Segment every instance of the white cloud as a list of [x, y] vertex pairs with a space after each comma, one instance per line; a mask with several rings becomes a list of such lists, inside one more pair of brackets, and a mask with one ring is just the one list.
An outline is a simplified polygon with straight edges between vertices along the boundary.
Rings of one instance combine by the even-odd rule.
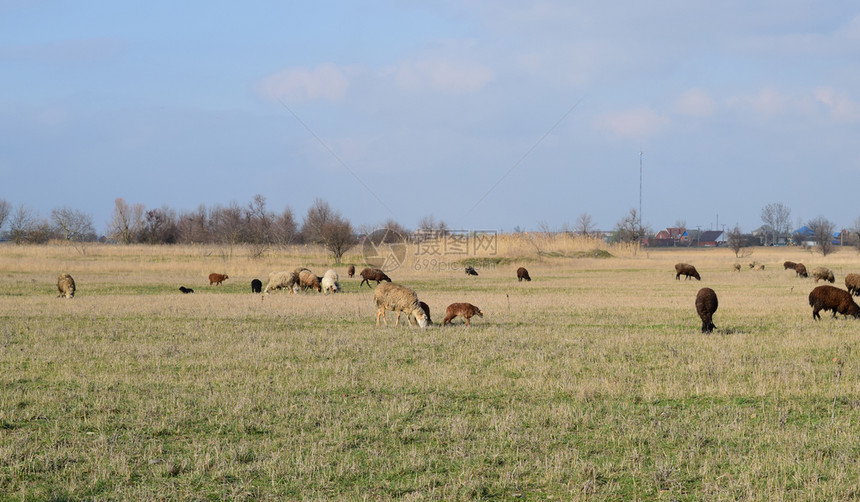
[[852, 122], [860, 119], [860, 106], [854, 101], [842, 94], [837, 93], [834, 89], [827, 87], [814, 89], [814, 98], [815, 102], [824, 105], [830, 113], [831, 117], [841, 122]]
[[483, 65], [450, 60], [442, 58], [434, 58], [417, 61], [411, 61], [403, 63], [392, 69], [396, 85], [399, 89], [409, 92], [420, 92], [428, 90], [454, 95], [466, 94], [478, 91], [484, 87], [494, 78], [494, 72], [489, 68]]
[[263, 79], [257, 86], [258, 92], [265, 98], [274, 100], [285, 99], [291, 101], [308, 101], [319, 100], [338, 101], [344, 97], [350, 86], [349, 80], [341, 69], [331, 64], [322, 64], [313, 69], [301, 67], [286, 69]]
[[602, 129], [608, 130], [619, 136], [627, 137], [635, 139], [639, 139], [656, 134], [670, 123], [669, 118], [649, 108], [643, 108], [645, 107], [614, 113], [607, 114], [598, 119], [597, 126]]
[[699, 88], [695, 88], [689, 90], [678, 99], [675, 105], [675, 109], [679, 114], [697, 117], [707, 117], [712, 115], [716, 109], [716, 102], [707, 91]]

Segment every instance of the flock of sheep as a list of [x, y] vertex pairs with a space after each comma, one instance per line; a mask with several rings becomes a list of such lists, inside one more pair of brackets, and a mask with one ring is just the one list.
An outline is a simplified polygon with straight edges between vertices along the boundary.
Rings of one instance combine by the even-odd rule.
[[[823, 285], [815, 287], [810, 293], [808, 298], [809, 304], [813, 309], [813, 320], [820, 320], [819, 312], [823, 310], [832, 312], [834, 318], [839, 314], [860, 318], [860, 308], [854, 300], [852, 296], [860, 296], [860, 274], [850, 273], [845, 276], [845, 283], [847, 291], [831, 285]], [[718, 307], [718, 299], [715, 291], [710, 288], [701, 288], [697, 293], [695, 304], [697, 313], [702, 321], [702, 333], [710, 333], [716, 328], [713, 322], [713, 315]], [[701, 276], [693, 265], [678, 262], [675, 266], [676, 279], [680, 281], [680, 276], [684, 275], [686, 279], [695, 278], [701, 281]], [[816, 284], [821, 280], [832, 283], [836, 282], [832, 270], [820, 266], [813, 269], [813, 277]], [[804, 264], [788, 261], [784, 261], [784, 270], [794, 270], [797, 277], [808, 278], [808, 272]], [[749, 267], [754, 270], [764, 270], [764, 264], [749, 263]], [[735, 263], [734, 270], [739, 272], [741, 265]]]

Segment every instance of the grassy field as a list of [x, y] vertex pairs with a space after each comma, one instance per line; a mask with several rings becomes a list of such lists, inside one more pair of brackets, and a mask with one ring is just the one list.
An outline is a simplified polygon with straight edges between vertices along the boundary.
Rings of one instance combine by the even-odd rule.
[[[482, 307], [486, 317], [444, 328], [376, 327], [372, 292], [339, 268], [344, 294], [251, 295], [249, 280], [304, 264], [320, 275], [331, 265], [324, 254], [300, 247], [254, 259], [241, 247], [0, 246], [0, 500], [461, 500], [465, 499], [588, 500], [842, 500], [860, 497], [860, 364], [860, 322], [827, 316], [814, 323], [806, 298], [814, 283], [782, 269], [784, 259], [832, 268], [841, 287], [846, 272], [860, 272], [860, 254], [848, 249], [826, 257], [797, 248], [754, 248], [740, 261], [726, 249], [653, 251], [605, 248], [613, 258], [589, 258], [574, 242], [501, 242], [500, 256], [480, 262], [479, 277], [467, 277], [455, 262], [430, 268], [415, 258], [389, 275], [416, 290], [438, 324], [448, 303], [467, 301]], [[707, 285], [718, 293], [717, 332], [703, 336], [694, 306], [696, 291]], [[57, 299], [56, 276], [69, 271], [79, 286], [74, 300]], [[675, 281], [673, 265], [680, 260], [697, 265], [702, 281]], [[230, 274], [223, 287], [208, 286], [209, 272]], [[514, 271], [524, 263], [534, 281], [517, 283]], [[751, 271], [746, 263], [766, 263], [765, 271]], [[193, 296], [178, 293], [179, 285], [195, 288]]]

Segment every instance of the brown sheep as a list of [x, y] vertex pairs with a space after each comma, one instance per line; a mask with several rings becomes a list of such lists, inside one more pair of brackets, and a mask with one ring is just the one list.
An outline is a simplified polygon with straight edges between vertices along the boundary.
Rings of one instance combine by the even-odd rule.
[[224, 274], [212, 273], [208, 276], [210, 285], [214, 284], [217, 285], [221, 285], [223, 281], [229, 279], [228, 275]]
[[76, 290], [76, 285], [74, 280], [71, 275], [64, 273], [58, 276], [57, 286], [60, 294], [59, 293], [58, 297], [63, 297], [69, 299], [73, 298]]
[[347, 271], [348, 277], [351, 278], [355, 275], [355, 266], [351, 264], [348, 268]]
[[785, 261], [783, 265], [785, 270], [795, 270], [797, 264], [795, 262], [789, 261]]
[[806, 267], [801, 263], [796, 263], [795, 266], [796, 276], [803, 277], [801, 278], [806, 278], [808, 277], [808, 273]]
[[318, 292], [322, 292], [321, 282], [321, 278], [312, 273], [310, 270], [304, 269], [299, 274], [299, 285], [302, 291], [304, 291], [309, 288], [314, 289]]
[[384, 313], [388, 310], [396, 311], [397, 316], [395, 321], [398, 326], [401, 313], [405, 313], [408, 319], [410, 315], [415, 318], [421, 328], [425, 328], [428, 324], [428, 319], [419, 303], [416, 293], [409, 288], [399, 284], [389, 282], [384, 284], [378, 285], [374, 292], [374, 298], [378, 308], [376, 322], [378, 327], [380, 317], [387, 326], [387, 320]]
[[187, 288], [183, 286], [180, 286], [178, 290], [184, 294], [189, 294], [194, 293], [194, 290], [190, 288]]
[[262, 289], [262, 283], [258, 278], [257, 280], [256, 278], [251, 281], [251, 285], [252, 293], [261, 293]]
[[741, 264], [739, 263], [735, 263], [733, 266], [734, 271], [739, 272], [741, 269]]
[[362, 278], [362, 280], [359, 287], [360, 287], [366, 282], [369, 288], [373, 286], [370, 285], [370, 281], [376, 281], [378, 286], [381, 281], [391, 282], [391, 280], [382, 270], [373, 268], [364, 268], [359, 274]]
[[813, 274], [814, 282], [818, 283], [819, 280], [823, 280], [831, 283], [835, 283], [835, 278], [833, 273], [829, 268], [819, 266], [814, 268], [812, 272]]
[[850, 293], [853, 295], [860, 296], [860, 274], [852, 273], [848, 273], [845, 278], [845, 284], [848, 291]]
[[[419, 301], [419, 306], [423, 311], [425, 315], [428, 327], [433, 325], [431, 318], [429, 305], [423, 301]], [[417, 319], [411, 316], [410, 321], [413, 325], [417, 323]]]
[[692, 265], [684, 263], [677, 263], [675, 266], [676, 275], [676, 279], [679, 280], [681, 275], [685, 275], [687, 280], [691, 277], [695, 277], [697, 280], [701, 280], [701, 278], [695, 267]]
[[718, 301], [716, 293], [710, 288], [703, 288], [698, 291], [695, 302], [696, 310], [702, 321], [702, 333], [711, 333], [716, 327], [713, 323], [712, 317], [718, 307]]
[[474, 315], [477, 315], [483, 318], [483, 313], [481, 309], [476, 306], [469, 303], [453, 303], [446, 308], [446, 315], [441, 325], [444, 326], [457, 316], [461, 316], [465, 318], [465, 325], [468, 326], [470, 322], [470, 318]]
[[847, 316], [860, 317], [860, 307], [854, 301], [852, 295], [848, 292], [834, 286], [826, 285], [822, 285], [814, 288], [809, 295], [809, 303], [813, 308], [813, 320], [820, 320], [819, 310], [829, 310], [833, 312], [834, 319], [837, 313]]
[[522, 280], [531, 281], [531, 279], [528, 272], [526, 268], [522, 267], [518, 267], [516, 274], [517, 273], [518, 282], [521, 282]]

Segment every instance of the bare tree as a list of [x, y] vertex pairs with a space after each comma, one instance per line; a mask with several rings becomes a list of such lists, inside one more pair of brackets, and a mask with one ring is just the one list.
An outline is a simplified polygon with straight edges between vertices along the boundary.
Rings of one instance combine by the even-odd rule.
[[32, 210], [22, 203], [17, 208], [11, 215], [9, 221], [9, 237], [14, 243], [19, 245], [27, 241], [29, 232], [34, 224], [35, 220]]
[[787, 206], [781, 203], [771, 203], [762, 208], [761, 219], [763, 223], [770, 227], [771, 235], [771, 243], [774, 244], [778, 243], [779, 236], [788, 233], [790, 230], [791, 218], [790, 220], [791, 210]]
[[810, 221], [806, 224], [812, 232], [817, 249], [825, 256], [833, 252], [834, 251], [833, 236], [835, 224], [822, 216], [820, 216]]
[[642, 224], [641, 219], [636, 209], [634, 208], [616, 224], [613, 239], [619, 242], [638, 242], [647, 235], [648, 229]]
[[8, 218], [11, 213], [12, 209], [11, 204], [7, 201], [3, 199], [0, 199], [0, 231], [3, 227]]
[[573, 230], [580, 235], [585, 236], [590, 236], [595, 230], [594, 224], [591, 215], [586, 212], [579, 215]]
[[137, 239], [144, 225], [144, 214], [145, 206], [141, 204], [128, 205], [122, 197], [115, 199], [115, 207], [111, 219], [108, 223], [107, 230], [108, 235], [117, 242], [125, 244], [130, 244]]
[[317, 198], [308, 210], [302, 229], [302, 234], [307, 241], [320, 244], [334, 255], [335, 263], [340, 263], [343, 255], [357, 243], [356, 237], [351, 225], [340, 213], [332, 209], [327, 202]]
[[296, 240], [296, 237], [298, 228], [292, 210], [287, 206], [282, 213], [276, 217], [273, 223], [273, 235], [274, 243], [281, 245], [286, 245]]
[[152, 244], [173, 244], [177, 242], [179, 238], [179, 230], [176, 219], [175, 212], [165, 206], [160, 209], [153, 209], [145, 212], [143, 227], [138, 238], [141, 242]]
[[745, 246], [745, 239], [741, 230], [739, 226], [737, 225], [727, 233], [727, 243], [729, 247], [735, 254], [736, 258], [740, 258], [741, 252]]
[[66, 241], [82, 241], [94, 238], [95, 233], [92, 216], [79, 210], [74, 209], [64, 206], [65, 207], [52, 209], [51, 218], [57, 233], [61, 235]]

